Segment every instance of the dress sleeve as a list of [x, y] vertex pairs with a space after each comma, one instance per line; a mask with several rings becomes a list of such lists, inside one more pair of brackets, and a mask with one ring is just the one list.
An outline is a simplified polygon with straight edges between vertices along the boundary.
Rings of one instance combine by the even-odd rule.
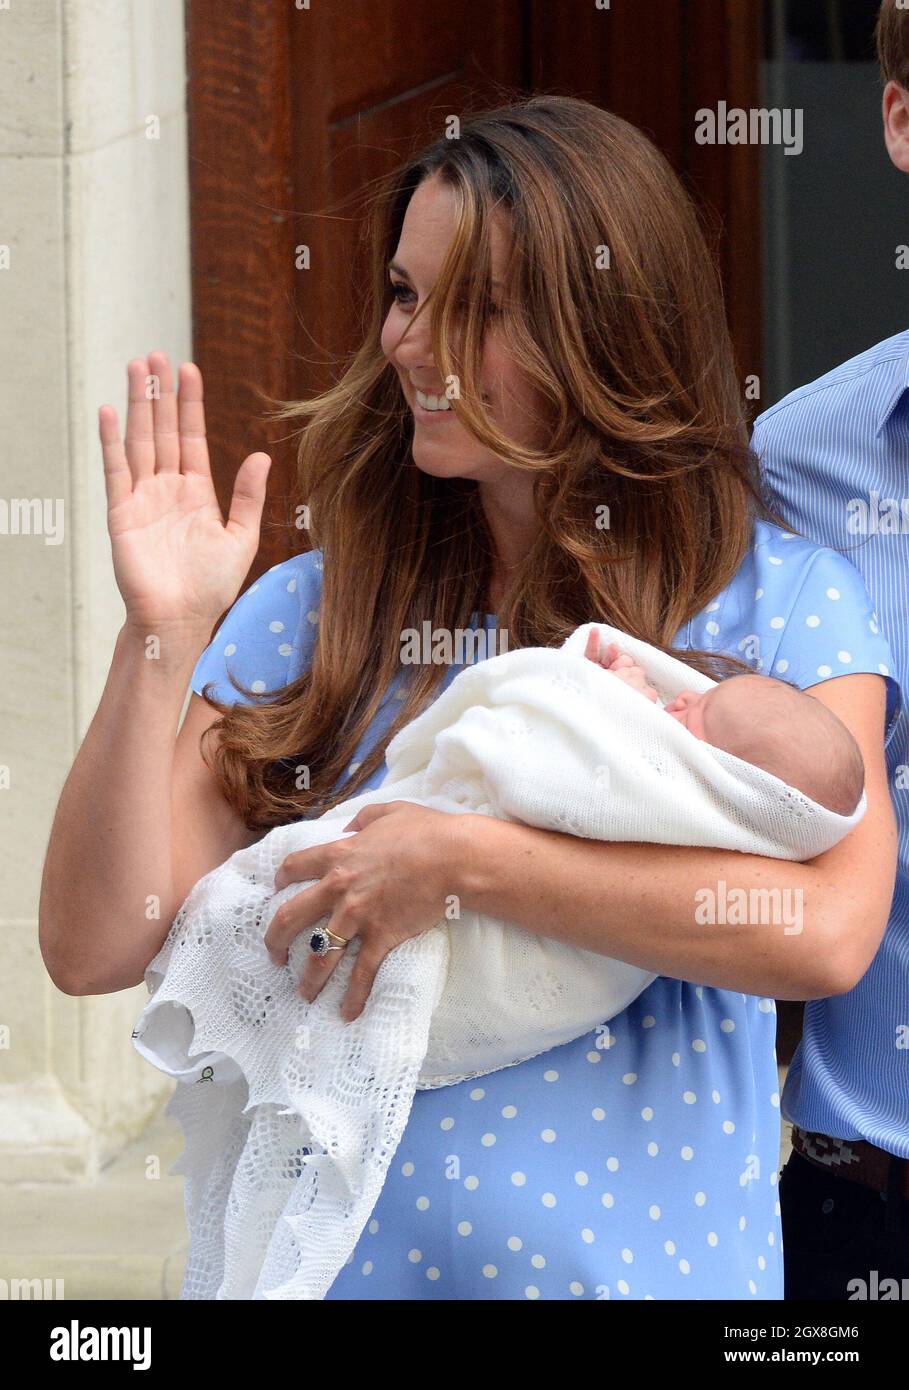
[[231, 684], [231, 675], [256, 693], [275, 692], [306, 672], [312, 658], [321, 593], [322, 563], [319, 550], [294, 557], [269, 569], [234, 603], [196, 664], [191, 680], [191, 689], [202, 697], [206, 685], [212, 681], [211, 695], [224, 704], [246, 703], [248, 698]]
[[881, 628], [862, 575], [850, 561], [832, 549], [820, 547], [808, 567], [785, 622], [778, 618], [772, 621], [783, 629], [768, 674], [805, 689], [830, 679], [849, 674], [872, 673], [884, 676], [887, 684], [886, 744], [893, 733], [903, 699], [900, 685], [892, 673], [895, 668], [889, 643]]

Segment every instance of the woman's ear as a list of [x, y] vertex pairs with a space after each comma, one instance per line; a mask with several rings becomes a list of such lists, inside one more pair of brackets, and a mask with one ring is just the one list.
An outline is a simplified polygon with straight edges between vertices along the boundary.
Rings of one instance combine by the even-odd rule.
[[903, 172], [909, 173], [909, 93], [897, 81], [889, 81], [885, 87], [882, 107], [885, 143], [890, 157], [895, 166]]

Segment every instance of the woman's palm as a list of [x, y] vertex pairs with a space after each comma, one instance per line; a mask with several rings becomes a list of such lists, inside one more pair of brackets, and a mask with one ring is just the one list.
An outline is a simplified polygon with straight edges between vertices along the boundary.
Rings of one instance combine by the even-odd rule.
[[149, 624], [176, 621], [211, 625], [234, 599], [256, 554], [269, 460], [265, 454], [252, 454], [244, 461], [235, 482], [228, 523], [224, 523], [211, 478], [205, 433], [201, 374], [191, 363], [182, 366], [179, 401], [174, 394], [170, 365], [165, 354], [153, 353], [128, 365], [130, 393], [125, 446], [120, 440], [115, 410], [101, 407], [100, 428], [108, 501], [108, 523], [115, 574], [130, 619]]

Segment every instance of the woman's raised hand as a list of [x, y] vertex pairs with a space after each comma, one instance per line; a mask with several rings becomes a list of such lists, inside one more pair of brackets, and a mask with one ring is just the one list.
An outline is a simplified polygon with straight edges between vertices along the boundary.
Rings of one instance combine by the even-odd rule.
[[262, 452], [247, 456], [237, 474], [226, 525], [212, 483], [205, 430], [202, 377], [197, 365], [184, 362], [179, 372], [179, 397], [175, 395], [172, 370], [166, 353], [154, 352], [128, 363], [129, 394], [125, 446], [120, 438], [116, 409], [101, 405], [99, 419], [115, 577], [127, 610], [127, 621], [150, 629], [174, 623], [208, 629], [234, 600], [256, 554], [270, 458]]

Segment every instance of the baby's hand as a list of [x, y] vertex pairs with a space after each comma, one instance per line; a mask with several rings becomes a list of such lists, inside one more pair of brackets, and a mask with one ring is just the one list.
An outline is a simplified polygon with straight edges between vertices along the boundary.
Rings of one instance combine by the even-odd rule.
[[628, 653], [623, 653], [615, 643], [611, 643], [600, 653], [599, 632], [594, 628], [589, 635], [584, 655], [609, 671], [654, 702], [658, 702], [658, 693], [648, 682], [644, 669]]

